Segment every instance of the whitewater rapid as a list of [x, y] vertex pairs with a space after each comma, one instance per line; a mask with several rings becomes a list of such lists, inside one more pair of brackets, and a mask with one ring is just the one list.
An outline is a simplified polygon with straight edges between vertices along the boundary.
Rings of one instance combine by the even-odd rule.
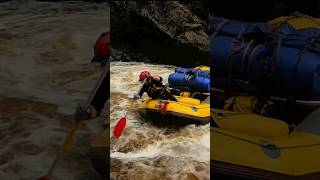
[[[140, 118], [134, 108], [129, 113], [127, 117], [127, 125], [123, 134], [119, 139], [115, 139], [110, 132], [110, 140], [111, 174], [111, 179], [136, 179], [138, 176], [141, 179], [150, 179], [154, 178], [159, 179], [210, 179], [210, 140], [209, 125], [199, 126], [191, 125], [178, 129], [156, 127]], [[144, 70], [148, 70], [153, 75], [159, 75], [163, 77], [165, 83], [167, 83], [168, 75], [174, 71], [175, 66], [158, 65], [139, 62], [112, 62], [110, 72], [111, 86], [110, 113], [110, 125], [111, 131], [118, 120], [123, 117], [133, 96], [140, 87], [140, 82], [138, 81], [139, 73]]]

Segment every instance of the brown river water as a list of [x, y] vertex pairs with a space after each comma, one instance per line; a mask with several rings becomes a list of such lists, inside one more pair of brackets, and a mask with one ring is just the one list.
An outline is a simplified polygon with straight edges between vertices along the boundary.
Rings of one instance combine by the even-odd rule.
[[[57, 147], [62, 141], [73, 120], [72, 118], [76, 105], [86, 99], [101, 71], [100, 67], [88, 65], [92, 56], [94, 43], [100, 33], [109, 30], [109, 7], [107, 3], [64, 2], [51, 3], [47, 2], [24, 1], [17, 2], [13, 1], [0, 3], [0, 112], [0, 180], [33, 180], [46, 173], [57, 151]], [[91, 139], [102, 131], [103, 119], [98, 118], [85, 123], [77, 133], [69, 152], [62, 157], [58, 162], [53, 174], [53, 180], [74, 180], [99, 179], [88, 159], [87, 153]]]

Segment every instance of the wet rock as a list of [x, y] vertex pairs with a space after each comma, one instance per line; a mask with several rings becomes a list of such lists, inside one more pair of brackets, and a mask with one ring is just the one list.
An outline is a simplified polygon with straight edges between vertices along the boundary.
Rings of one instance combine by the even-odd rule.
[[[198, 17], [185, 5], [177, 1], [112, 1], [111, 5], [111, 18], [115, 20], [111, 21], [113, 39], [113, 46], [117, 48], [122, 47], [127, 43], [129, 47], [122, 48], [125, 49], [133, 48], [132, 52], [141, 52], [152, 59], [153, 62], [159, 62], [164, 64], [168, 64], [189, 66], [193, 66], [197, 64], [208, 64], [209, 40], [207, 33], [206, 23]], [[134, 54], [131, 58], [134, 58]]]
[[[118, 1], [113, 3], [121, 9], [123, 9], [126, 11], [133, 12], [138, 15], [144, 18], [145, 20], [150, 22], [157, 27], [162, 31], [172, 38], [176, 39], [178, 42], [183, 43], [191, 44], [196, 47], [204, 51], [208, 51], [209, 40], [207, 35], [204, 29], [201, 24], [201, 20], [195, 15], [185, 6], [177, 1], [147, 1], [143, 2], [133, 1]], [[193, 39], [184, 38], [184, 33], [190, 31], [190, 34], [193, 34]], [[184, 40], [187, 39], [187, 41]]]

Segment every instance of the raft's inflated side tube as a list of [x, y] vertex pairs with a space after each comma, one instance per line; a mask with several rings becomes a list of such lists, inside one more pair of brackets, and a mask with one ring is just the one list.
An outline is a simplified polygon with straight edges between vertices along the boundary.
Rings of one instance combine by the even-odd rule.
[[200, 70], [196, 70], [192, 68], [178, 68], [175, 73], [170, 74], [168, 78], [169, 86], [172, 87], [180, 89], [188, 88], [193, 91], [197, 91], [207, 93], [211, 92], [210, 91], [210, 71], [208, 70], [204, 71]]
[[316, 29], [320, 29], [320, 19], [318, 18], [314, 18], [306, 15], [300, 14], [296, 14], [298, 15], [290, 16], [282, 16], [274, 19], [268, 22], [269, 28], [270, 26], [275, 33], [283, 34], [289, 34], [295, 31], [296, 30], [307, 29], [311, 29], [315, 28]]
[[[305, 29], [303, 30], [297, 30], [292, 34], [280, 37], [276, 36], [274, 46], [270, 47], [270, 42], [261, 43], [261, 41], [257, 43], [252, 43], [252, 41], [244, 41], [240, 38], [232, 35], [226, 37], [226, 33], [217, 35], [211, 37], [210, 51], [211, 67], [214, 71], [214, 76], [212, 80], [216, 88], [226, 89], [236, 85], [238, 90], [240, 86], [247, 87], [251, 89], [255, 89], [255, 84], [262, 84], [266, 82], [273, 83], [266, 85], [272, 96], [289, 97], [304, 100], [320, 100], [320, 47], [316, 38], [320, 36], [320, 31], [313, 29]], [[238, 26], [238, 22], [233, 22]]]
[[[149, 120], [156, 124], [160, 125], [179, 125], [177, 126], [183, 125], [196, 124], [200, 125], [209, 123], [210, 119], [210, 105], [205, 101], [201, 101], [197, 99], [189, 97], [175, 96], [178, 101], [173, 101], [158, 99], [147, 99], [138, 107], [138, 112], [144, 119]], [[167, 103], [164, 110], [164, 103]]]
[[[254, 135], [261, 137], [268, 138], [278, 137], [285, 136], [289, 134], [289, 129], [287, 124], [283, 121], [277, 119], [269, 118], [262, 116], [254, 114], [244, 113], [232, 113], [228, 115], [223, 113], [227, 113], [223, 111], [218, 114], [214, 113], [213, 118], [218, 126], [219, 128], [226, 129], [238, 132]], [[265, 130], [268, 129], [267, 131]]]
[[105, 129], [101, 134], [95, 137], [92, 141], [90, 145], [89, 154], [90, 159], [93, 166], [96, 171], [100, 174], [103, 179], [107, 179], [107, 177], [109, 177], [110, 162], [109, 151], [109, 139], [107, 138], [109, 134], [109, 129]]

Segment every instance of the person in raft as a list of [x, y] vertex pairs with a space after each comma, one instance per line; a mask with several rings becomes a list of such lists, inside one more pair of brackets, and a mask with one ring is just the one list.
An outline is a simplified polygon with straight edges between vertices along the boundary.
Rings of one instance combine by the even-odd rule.
[[[86, 108], [84, 104], [79, 104], [73, 117], [77, 120], [86, 120], [98, 117], [105, 106], [106, 103], [109, 98], [110, 90], [110, 85], [109, 81], [110, 77], [110, 73], [108, 70], [108, 72], [103, 79], [102, 83], [101, 84], [98, 88], [89, 106], [87, 107]], [[106, 33], [102, 33], [96, 41], [94, 47], [94, 56], [90, 62], [102, 64], [101, 65], [102, 68], [108, 68], [110, 67], [105, 65], [110, 61], [111, 48], [110, 50], [110, 33], [108, 32], [104, 32]]]
[[139, 76], [139, 81], [144, 83], [138, 94], [135, 95], [134, 98], [137, 99], [141, 98], [145, 91], [149, 97], [153, 99], [161, 99], [166, 100], [177, 101], [177, 100], [173, 95], [172, 93], [175, 93], [175, 90], [173, 89], [170, 91], [164, 86], [162, 81], [163, 81], [162, 77], [158, 76], [153, 76], [147, 71], [142, 71]]

